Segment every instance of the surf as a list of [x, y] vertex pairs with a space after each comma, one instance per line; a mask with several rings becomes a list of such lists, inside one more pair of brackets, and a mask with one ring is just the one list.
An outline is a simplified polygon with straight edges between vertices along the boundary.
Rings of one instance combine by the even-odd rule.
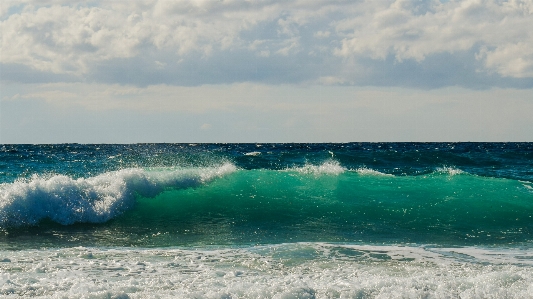
[[85, 293], [90, 298], [312, 298], [481, 298], [530, 298], [533, 281], [531, 252], [524, 250], [505, 250], [474, 248], [449, 248], [390, 246], [351, 245], [320, 243], [286, 243], [275, 245], [231, 248], [110, 248], [76, 247], [47, 250], [37, 249], [10, 251], [0, 251], [0, 261], [3, 272], [0, 276], [0, 293], [9, 297], [37, 297], [49, 294], [63, 298], [76, 298]]
[[217, 167], [191, 168], [131, 168], [108, 172], [90, 178], [74, 178], [64, 175], [52, 175], [44, 176], [34, 175], [28, 179], [21, 179], [11, 183], [4, 183], [0, 185], [0, 227], [7, 227], [27, 225], [34, 225], [45, 219], [64, 225], [76, 223], [101, 223], [116, 217], [135, 206], [135, 198], [139, 196], [146, 197], [153, 197], [167, 189], [180, 189], [196, 187], [235, 171], [236, 167], [232, 164], [227, 163]]
[[278, 170], [266, 169], [241, 169], [230, 163], [209, 167], [132, 168], [109, 172], [89, 178], [72, 178], [60, 175], [33, 178], [1, 185], [0, 221], [5, 232], [18, 227], [36, 227], [20, 235], [36, 233], [53, 238], [52, 234], [59, 232], [66, 238], [82, 235], [89, 240], [92, 234], [101, 245], [116, 245], [124, 243], [136, 246], [172, 246], [192, 244], [259, 244], [315, 241], [339, 242], [434, 243], [463, 245], [490, 244], [524, 244], [532, 241], [533, 194], [530, 182], [473, 175], [453, 167], [436, 168], [433, 172], [415, 176], [398, 176], [363, 167], [350, 169], [333, 160], [328, 160], [321, 164], [310, 164]]

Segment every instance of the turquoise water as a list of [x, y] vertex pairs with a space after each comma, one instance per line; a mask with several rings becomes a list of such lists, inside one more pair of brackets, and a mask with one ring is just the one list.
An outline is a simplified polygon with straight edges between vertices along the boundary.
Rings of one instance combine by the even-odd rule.
[[80, 145], [46, 146], [13, 146], [2, 153], [12, 159], [3, 159], [4, 170], [0, 216], [4, 246], [41, 246], [40, 242], [54, 246], [90, 245], [103, 246], [174, 246], [263, 244], [290, 242], [336, 242], [441, 244], [446, 245], [515, 245], [531, 243], [533, 234], [533, 184], [531, 180], [531, 144], [469, 144], [470, 152], [466, 144], [404, 144], [322, 145], [282, 145], [174, 145], [102, 146]]
[[[532, 295], [533, 193], [533, 143], [358, 143], [354, 144], [219, 144], [59, 145], [3, 145], [0, 152], [0, 295], [51, 298], [59, 296], [76, 298], [78, 292], [89, 292], [87, 298], [163, 298], [303, 298], [446, 297], [496, 297], [523, 298]], [[74, 277], [82, 282], [80, 286], [68, 282]]]

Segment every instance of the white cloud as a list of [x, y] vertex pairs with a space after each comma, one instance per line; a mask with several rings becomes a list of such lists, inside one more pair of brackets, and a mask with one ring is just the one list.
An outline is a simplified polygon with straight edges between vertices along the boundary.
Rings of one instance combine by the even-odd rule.
[[320, 38], [328, 38], [331, 34], [331, 32], [329, 31], [317, 31], [314, 35], [315, 37]]
[[24, 64], [42, 71], [50, 71], [54, 73], [69, 73], [78, 74], [87, 72], [91, 62], [119, 58], [131, 57], [137, 54], [136, 48], [148, 35], [147, 31], [143, 31], [140, 24], [131, 23], [110, 11], [97, 8], [78, 8], [62, 6], [53, 6], [26, 10], [19, 14], [12, 15], [1, 24], [2, 36], [2, 62]]
[[354, 18], [346, 18], [338, 23], [337, 30], [349, 35], [342, 40], [342, 46], [335, 50], [336, 55], [347, 57], [356, 56], [366, 56], [376, 59], [383, 59], [392, 54], [399, 63], [409, 58], [420, 62], [430, 55], [444, 52], [451, 53], [476, 49], [477, 44], [482, 47], [477, 56], [483, 61], [487, 70], [496, 72], [503, 76], [516, 77], [532, 77], [533, 58], [531, 50], [533, 46], [533, 7], [533, 1], [503, 1], [481, 0], [452, 1], [441, 3], [437, 1], [426, 1], [430, 4], [429, 10], [422, 13], [410, 1], [398, 0], [387, 7], [376, 5], [367, 9], [373, 9], [363, 16]]
[[[51, 84], [34, 85], [22, 94], [18, 94], [16, 98], [32, 100], [43, 100], [52, 105], [59, 107], [81, 107], [86, 110], [99, 111], [126, 110], [142, 112], [152, 112], [156, 113], [167, 112], [204, 113], [211, 111], [225, 112], [230, 111], [236, 107], [251, 107], [255, 109], [282, 109], [283, 104], [277, 105], [268, 100], [264, 101], [265, 94], [269, 94], [271, 90], [269, 86], [250, 84], [246, 83], [229, 85], [206, 85], [199, 87], [192, 87], [161, 85], [153, 85], [142, 88], [130, 85], [106, 84], [62, 83], [53, 83]], [[250, 95], [255, 95], [251, 99]]]
[[201, 125], [200, 128], [202, 130], [210, 130], [212, 126], [211, 124], [205, 123]]
[[521, 43], [507, 45], [498, 47], [491, 51], [486, 48], [482, 49], [477, 57], [485, 61], [486, 66], [490, 69], [494, 70], [503, 76], [510, 77], [533, 77], [533, 48], [531, 44], [520, 42]]
[[321, 85], [334, 85], [347, 83], [342, 78], [330, 76], [324, 76], [326, 77], [321, 77], [315, 82], [313, 83], [317, 83]]
[[[422, 64], [430, 57], [444, 53], [452, 55], [462, 52], [472, 53], [456, 59], [470, 59], [465, 64], [478, 60], [481, 73], [498, 75], [511, 78], [533, 78], [533, 0], [519, 0], [409, 1], [405, 0], [373, 1], [244, 1], [230, 0], [222, 1], [194, 0], [95, 1], [88, 3], [57, 0], [41, 1], [6, 1], [0, 4], [0, 28], [2, 39], [0, 63], [22, 65], [39, 71], [75, 75], [82, 78], [88, 74], [95, 74], [102, 65], [124, 59], [124, 65], [134, 64], [150, 54], [153, 67], [160, 71], [172, 69], [170, 61], [193, 60], [199, 64], [206, 62], [214, 67], [221, 65], [245, 63], [228, 58], [235, 53], [269, 61], [279, 72], [290, 73], [304, 63], [315, 71], [304, 70], [309, 78], [292, 77], [295, 82], [329, 77], [342, 78], [337, 82], [354, 82], [342, 71], [346, 60], [385, 60], [392, 56], [400, 64], [410, 60]], [[280, 75], [271, 72], [259, 78]], [[289, 65], [284, 57], [295, 63]]]
[[186, 140], [193, 142], [262, 142], [379, 141], [418, 140], [490, 141], [527, 140], [532, 139], [533, 42], [533, 0], [429, 0], [425, 1], [391, 0], [378, 1], [318, 0], [261, 1], [159, 0], [125, 1], [5, 0], [0, 2], [1, 131], [4, 142], [173, 142]]

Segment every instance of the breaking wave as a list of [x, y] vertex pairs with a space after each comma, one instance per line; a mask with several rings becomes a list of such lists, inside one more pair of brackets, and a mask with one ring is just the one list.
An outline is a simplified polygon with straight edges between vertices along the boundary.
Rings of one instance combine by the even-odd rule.
[[199, 186], [235, 171], [236, 167], [232, 164], [227, 163], [217, 167], [195, 168], [186, 169], [180, 168], [133, 168], [104, 173], [93, 177], [76, 179], [63, 175], [55, 175], [48, 177], [43, 177], [36, 175], [28, 179], [0, 185], [0, 227], [27, 225], [35, 224], [42, 220], [47, 219], [65, 225], [80, 222], [99, 223], [107, 221], [132, 208], [135, 203], [135, 196], [152, 197], [167, 189], [181, 189]]
[[330, 160], [318, 165], [307, 164], [301, 167], [297, 167], [289, 169], [291, 171], [295, 171], [304, 174], [323, 175], [321, 174], [334, 175], [338, 175], [344, 173], [347, 169], [341, 166], [339, 162], [332, 160]]

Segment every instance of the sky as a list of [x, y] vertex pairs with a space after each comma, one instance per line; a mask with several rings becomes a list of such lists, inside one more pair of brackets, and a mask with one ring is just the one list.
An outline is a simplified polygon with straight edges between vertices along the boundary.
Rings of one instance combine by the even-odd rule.
[[506, 141], [533, 141], [533, 0], [378, 0], [368, 1], [350, 0], [248, 0], [157, 0], [123, 1], [3, 0], [0, 4], [0, 143], [48, 143], [247, 142]]

